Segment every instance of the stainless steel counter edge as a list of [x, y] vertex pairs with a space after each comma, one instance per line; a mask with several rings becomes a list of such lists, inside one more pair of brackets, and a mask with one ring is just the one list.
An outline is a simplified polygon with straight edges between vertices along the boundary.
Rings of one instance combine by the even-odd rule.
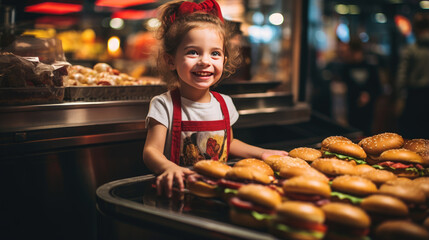
[[208, 219], [195, 216], [188, 216], [165, 210], [154, 207], [148, 206], [113, 195], [111, 191], [117, 187], [142, 181], [149, 181], [156, 177], [152, 174], [119, 180], [105, 184], [96, 189], [97, 205], [98, 210], [111, 217], [130, 219], [133, 221], [139, 221], [148, 222], [169, 228], [175, 228], [178, 230], [183, 230], [190, 227], [194, 233], [203, 236], [208, 237], [207, 233], [216, 232], [216, 237], [219, 237], [219, 234], [223, 234], [227, 237], [235, 239], [264, 239], [271, 240], [278, 239], [267, 233], [258, 232], [245, 228]]

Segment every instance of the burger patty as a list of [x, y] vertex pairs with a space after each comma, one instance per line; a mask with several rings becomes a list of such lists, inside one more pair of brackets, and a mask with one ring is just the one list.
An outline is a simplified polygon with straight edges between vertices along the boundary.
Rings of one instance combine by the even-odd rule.
[[187, 177], [187, 179], [189, 182], [193, 182], [200, 181], [206, 183], [210, 185], [217, 185], [218, 183], [218, 179], [208, 177], [195, 173], [197, 174], [192, 174]]
[[294, 193], [289, 192], [285, 193], [285, 196], [294, 200], [304, 201], [306, 202], [310, 202], [317, 206], [321, 206], [330, 202], [330, 200], [320, 195], [312, 194]]

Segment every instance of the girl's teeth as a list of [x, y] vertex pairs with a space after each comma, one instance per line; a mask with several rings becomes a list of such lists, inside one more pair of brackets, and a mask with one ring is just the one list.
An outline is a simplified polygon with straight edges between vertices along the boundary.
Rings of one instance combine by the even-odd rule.
[[206, 73], [198, 72], [195, 74], [202, 76], [209, 76], [210, 74], [211, 73]]

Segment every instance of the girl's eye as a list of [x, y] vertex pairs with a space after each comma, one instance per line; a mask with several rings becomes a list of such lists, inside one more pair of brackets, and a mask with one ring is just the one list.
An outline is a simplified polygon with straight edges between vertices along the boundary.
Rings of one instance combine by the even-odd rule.
[[222, 53], [218, 51], [215, 51], [211, 54], [214, 56], [221, 56], [222, 54]]
[[198, 54], [196, 50], [191, 50], [187, 52], [187, 55], [197, 55]]

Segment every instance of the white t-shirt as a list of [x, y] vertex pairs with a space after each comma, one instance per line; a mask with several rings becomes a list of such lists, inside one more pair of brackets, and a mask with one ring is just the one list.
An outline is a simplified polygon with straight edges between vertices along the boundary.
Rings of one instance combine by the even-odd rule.
[[[181, 162], [180, 165], [190, 165], [199, 160], [203, 159], [218, 158], [213, 156], [212, 150], [206, 152], [206, 147], [215, 141], [216, 151], [221, 151], [226, 153], [226, 146], [223, 145], [224, 139], [225, 131], [219, 131], [214, 135], [211, 131], [210, 136], [204, 132], [198, 132], [196, 135], [191, 132], [182, 132], [181, 148], [181, 160], [183, 155], [186, 155], [191, 158], [195, 158], [192, 160], [185, 160], [185, 162]], [[151, 118], [154, 119], [163, 125], [167, 127], [168, 130], [164, 150], [164, 155], [170, 160], [172, 123], [173, 113], [173, 104], [170, 91], [154, 97], [151, 101], [148, 114], [146, 118], [146, 128]], [[219, 103], [214, 96], [210, 93], [211, 99], [209, 103], [200, 103], [181, 97], [182, 111], [182, 121], [210, 121], [223, 120], [223, 115]], [[230, 97], [226, 95], [221, 94], [227, 106], [230, 118], [230, 125], [232, 126], [238, 119], [239, 115]], [[200, 150], [199, 154], [189, 150], [195, 146], [186, 146], [190, 141], [198, 143], [196, 147]], [[225, 161], [226, 154], [221, 153], [217, 155], [220, 161]], [[189, 151], [183, 151], [184, 146]]]

